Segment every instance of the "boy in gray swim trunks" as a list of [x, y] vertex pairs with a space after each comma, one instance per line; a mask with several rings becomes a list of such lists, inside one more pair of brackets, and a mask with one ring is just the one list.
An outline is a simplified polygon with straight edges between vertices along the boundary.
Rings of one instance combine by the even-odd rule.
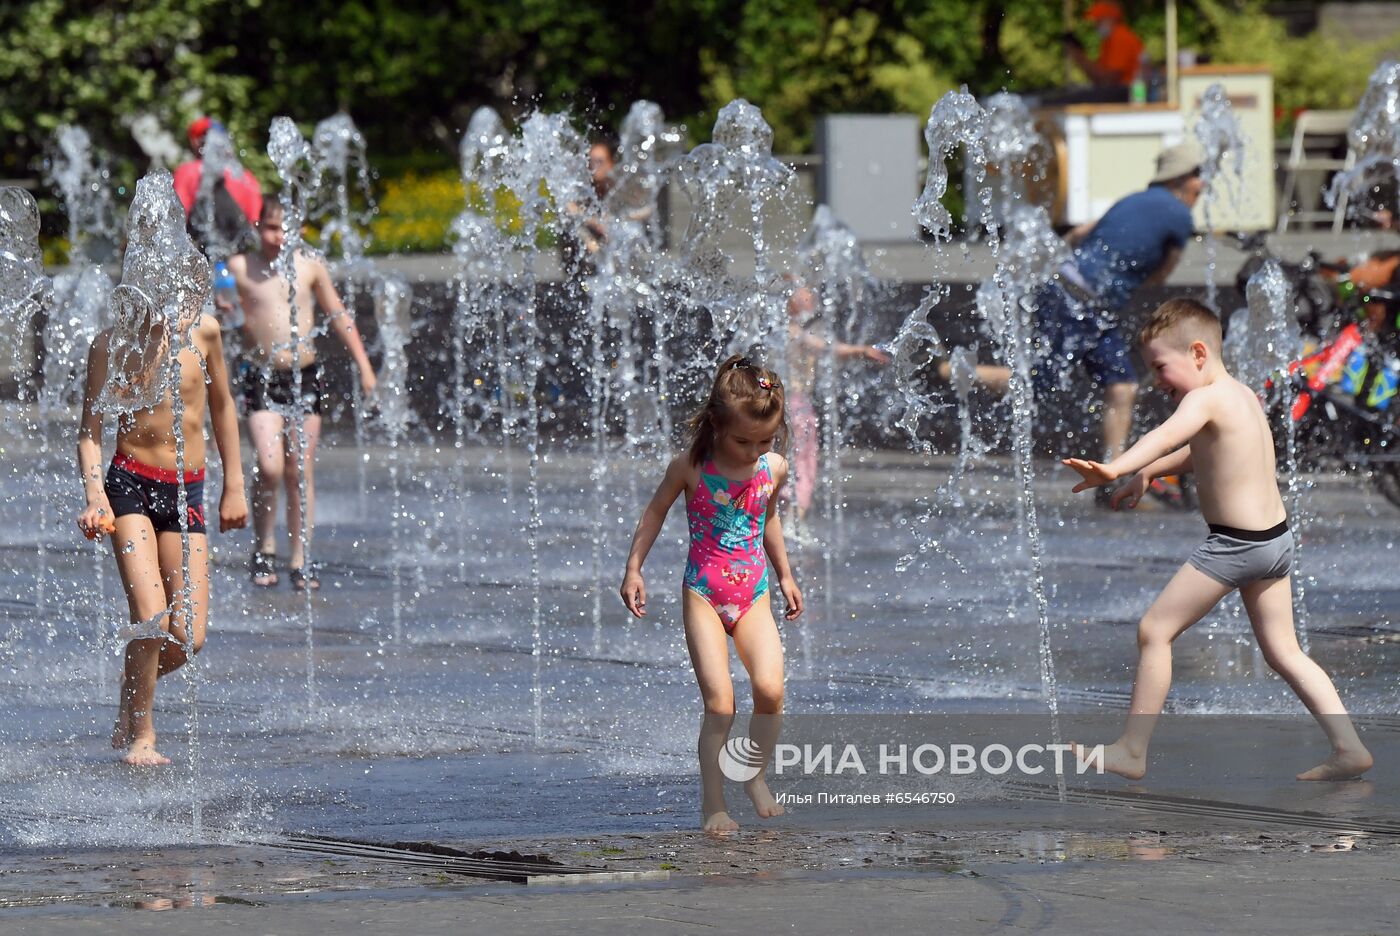
[[1221, 358], [1221, 326], [1211, 310], [1190, 299], [1174, 299], [1157, 308], [1139, 334], [1143, 355], [1157, 382], [1177, 403], [1176, 413], [1108, 464], [1073, 458], [1063, 461], [1082, 476], [1075, 493], [1127, 479], [1111, 496], [1112, 507], [1135, 507], [1155, 477], [1194, 471], [1202, 514], [1211, 529], [1208, 537], [1180, 569], [1139, 622], [1139, 660], [1128, 719], [1120, 739], [1105, 747], [1104, 768], [1133, 780], [1145, 775], [1148, 744], [1171, 683], [1171, 643], [1232, 591], [1238, 589], [1267, 663], [1286, 680], [1325, 731], [1333, 752], [1323, 763], [1298, 775], [1299, 780], [1338, 780], [1356, 777], [1372, 767], [1372, 756], [1360, 741], [1329, 676], [1299, 648], [1294, 629], [1290, 572], [1293, 545], [1276, 479], [1273, 437], [1258, 396], [1226, 371]]

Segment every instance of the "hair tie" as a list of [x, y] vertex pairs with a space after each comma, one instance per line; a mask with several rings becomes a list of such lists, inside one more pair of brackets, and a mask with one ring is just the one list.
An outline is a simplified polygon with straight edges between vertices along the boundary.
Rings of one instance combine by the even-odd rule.
[[772, 387], [772, 382], [769, 378], [762, 376], [757, 376], [757, 384], [764, 390], [771, 391]]

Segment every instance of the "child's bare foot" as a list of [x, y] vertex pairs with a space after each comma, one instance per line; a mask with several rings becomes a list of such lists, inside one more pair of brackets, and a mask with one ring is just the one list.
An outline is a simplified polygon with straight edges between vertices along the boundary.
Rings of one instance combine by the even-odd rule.
[[[1146, 754], [1133, 756], [1119, 742], [1103, 746], [1102, 769], [1131, 780], [1141, 780], [1146, 771]], [[1093, 756], [1093, 749], [1081, 744], [1071, 742], [1071, 747], [1080, 765], [1087, 765], [1089, 770], [1097, 770], [1100, 766], [1097, 756]]]
[[745, 788], [755, 808], [757, 815], [761, 818], [771, 818], [785, 814], [785, 808], [775, 800], [766, 784], [765, 779], [761, 775], [745, 783]]
[[1333, 781], [1355, 779], [1372, 767], [1373, 759], [1368, 750], [1363, 747], [1357, 750], [1347, 751], [1335, 751], [1324, 762], [1309, 770], [1297, 775], [1296, 779], [1302, 781]]
[[155, 736], [134, 738], [122, 759], [124, 763], [134, 766], [162, 766], [171, 764], [170, 759], [159, 753], [155, 748]]
[[703, 831], [710, 833], [727, 832], [737, 832], [740, 826], [730, 817], [726, 811], [721, 810], [706, 815], [702, 824]]

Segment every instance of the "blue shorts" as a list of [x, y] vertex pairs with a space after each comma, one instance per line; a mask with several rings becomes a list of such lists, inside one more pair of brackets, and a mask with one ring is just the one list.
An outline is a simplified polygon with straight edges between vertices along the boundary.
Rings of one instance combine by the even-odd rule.
[[1033, 374], [1037, 394], [1064, 387], [1071, 367], [1080, 362], [1095, 384], [1136, 383], [1137, 379], [1131, 359], [1130, 346], [1116, 321], [1104, 311], [1072, 298], [1060, 284], [1052, 283], [1042, 287], [1035, 297], [1036, 361]]

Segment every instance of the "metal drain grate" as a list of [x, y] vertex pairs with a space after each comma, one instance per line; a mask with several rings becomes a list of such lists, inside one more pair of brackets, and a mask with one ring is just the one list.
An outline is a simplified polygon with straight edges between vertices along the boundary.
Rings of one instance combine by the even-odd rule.
[[403, 842], [384, 844], [358, 840], [320, 836], [270, 836], [243, 840], [244, 844], [255, 845], [297, 852], [392, 863], [446, 874], [524, 884], [629, 883], [669, 880], [669, 870], [621, 871], [589, 866], [576, 866], [554, 861], [543, 855], [523, 855], [517, 852], [467, 852], [429, 842]]

